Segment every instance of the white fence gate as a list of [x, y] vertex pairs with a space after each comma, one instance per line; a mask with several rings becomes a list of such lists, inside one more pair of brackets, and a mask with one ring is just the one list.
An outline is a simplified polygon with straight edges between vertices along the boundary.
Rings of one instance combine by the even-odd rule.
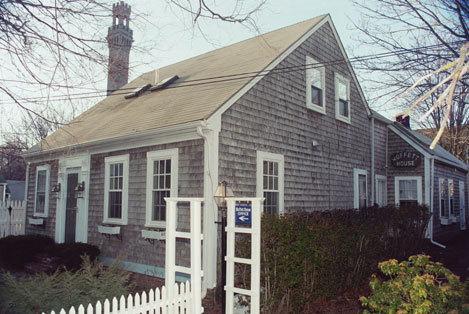
[[[226, 303], [225, 314], [231, 314], [238, 312], [245, 312], [245, 309], [235, 310], [235, 295], [246, 296], [250, 297], [250, 308], [249, 313], [254, 314], [260, 313], [260, 262], [261, 240], [261, 209], [264, 198], [245, 198], [231, 197], [227, 199], [227, 225], [225, 229], [227, 233], [227, 253], [225, 258], [226, 262], [226, 283], [225, 287], [226, 293]], [[235, 256], [236, 234], [251, 234], [251, 247], [250, 258], [243, 258]], [[250, 289], [241, 288], [235, 287], [235, 264], [242, 264], [250, 266]]]
[[[168, 287], [174, 287], [176, 277], [176, 273], [181, 273], [190, 275], [191, 286], [192, 288], [191, 309], [190, 313], [198, 314], [203, 313], [202, 300], [202, 278], [203, 274], [202, 269], [202, 208], [203, 198], [165, 198], [167, 206], [166, 216], [165, 249], [165, 285]], [[177, 238], [190, 239], [190, 267], [179, 266], [176, 262], [176, 242]], [[189, 203], [190, 227], [190, 232], [177, 231], [178, 204], [179, 202]], [[168, 289], [168, 297], [172, 299], [177, 292], [172, 289]]]
[[[86, 305], [80, 305], [77, 307], [71, 307], [68, 311], [61, 309], [58, 314], [135, 314], [159, 313], [168, 314], [176, 313], [181, 314], [198, 314], [191, 311], [193, 302], [191, 286], [189, 282], [174, 284], [173, 289], [167, 289], [163, 286], [161, 289], [157, 288], [155, 290], [151, 289], [148, 294], [144, 292], [140, 294], [136, 293], [133, 297], [130, 293], [127, 297], [122, 295], [119, 299], [115, 297], [111, 300], [107, 299], [103, 302], [98, 301], [95, 305], [90, 304]], [[169, 299], [169, 291], [175, 292]], [[53, 310], [50, 314], [56, 314]]]
[[[11, 235], [21, 235], [25, 234], [26, 214], [26, 201], [7, 201], [5, 202], [0, 202], [0, 238], [5, 237]], [[9, 209], [9, 208], [11, 208], [11, 213]]]

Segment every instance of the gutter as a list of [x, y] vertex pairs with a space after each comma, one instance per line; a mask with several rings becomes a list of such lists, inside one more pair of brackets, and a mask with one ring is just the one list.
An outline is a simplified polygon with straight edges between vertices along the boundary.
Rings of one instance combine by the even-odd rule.
[[372, 115], [371, 118], [371, 205], [374, 205], [375, 201], [375, 119]]

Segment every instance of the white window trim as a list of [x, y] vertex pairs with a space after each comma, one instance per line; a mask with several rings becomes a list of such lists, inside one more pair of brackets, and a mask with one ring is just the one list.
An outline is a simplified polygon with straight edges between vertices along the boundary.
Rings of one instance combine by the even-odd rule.
[[384, 206], [386, 206], [388, 204], [387, 197], [387, 176], [383, 175], [377, 175], [376, 173], [375, 178], [375, 200], [377, 199], [378, 183], [381, 179], [382, 182], [383, 180], [385, 184], [384, 194], [383, 197], [385, 202]]
[[368, 171], [363, 169], [354, 168], [353, 170], [354, 186], [354, 192], [353, 190], [354, 196], [354, 207], [355, 209], [359, 209], [359, 183], [358, 181], [359, 175], [365, 175], [366, 179], [366, 185], [367, 203], [366, 205], [368, 206], [369, 199], [368, 186]]
[[[37, 166], [36, 171], [35, 181], [34, 200], [34, 209], [33, 216], [36, 217], [41, 217], [45, 218], [48, 217], [49, 210], [50, 178], [50, 165], [39, 165], [41, 166]], [[37, 203], [36, 205], [37, 199], [38, 177], [38, 175], [39, 171], [43, 171], [44, 169], [46, 172], [45, 198], [44, 213], [39, 213], [35, 210], [37, 210]]]
[[[350, 90], [351, 86], [350, 84], [350, 80], [347, 78], [338, 73], [334, 73], [334, 86], [335, 108], [335, 116], [337, 120], [351, 124], [351, 109]], [[337, 83], [341, 81], [346, 84], [347, 88], [348, 111], [349, 114], [347, 118], [339, 114], [339, 103]]]
[[[109, 224], [124, 225], [128, 224], [128, 198], [129, 176], [129, 154], [124, 155], [105, 157], [105, 169], [104, 192], [104, 206], [103, 223]], [[123, 163], [123, 176], [122, 199], [122, 219], [112, 218], [108, 218], [109, 194], [109, 184], [110, 172], [109, 165], [115, 163]]]
[[257, 151], [257, 157], [256, 180], [257, 178], [256, 185], [256, 191], [257, 197], [263, 197], [263, 161], [268, 161], [277, 162], [279, 165], [278, 174], [279, 180], [278, 184], [279, 194], [279, 215], [281, 215], [285, 212], [284, 207], [284, 156], [280, 154], [276, 154], [262, 151]]
[[171, 197], [177, 197], [178, 191], [178, 148], [173, 149], [154, 151], [147, 152], [147, 168], [146, 191], [146, 216], [145, 227], [164, 228], [166, 227], [166, 221], [159, 221], [151, 219], [152, 215], [153, 205], [153, 183], [154, 161], [165, 159], [171, 159], [171, 184], [170, 191]]
[[417, 182], [417, 200], [418, 204], [423, 204], [422, 191], [422, 177], [420, 176], [396, 176], [394, 180], [394, 186], [395, 202], [396, 206], [398, 206], [400, 202], [399, 193], [399, 181], [404, 180], [416, 180]]
[[[310, 56], [306, 56], [306, 104], [307, 108], [322, 114], [326, 114], [326, 93], [325, 66]], [[312, 66], [314, 63], [314, 69], [321, 71], [322, 91], [322, 100], [323, 106], [315, 105], [317, 104], [312, 103], [311, 98], [311, 82], [309, 73], [313, 69], [307, 68]]]
[[[454, 181], [452, 178], [448, 178], [447, 182], [448, 186], [447, 188], [448, 190], [448, 202], [447, 200], [448, 208], [448, 216], [452, 218], [452, 219], [456, 219], [456, 215], [455, 213], [456, 209], [455, 204], [455, 194], [454, 196], [455, 188]], [[450, 192], [450, 182], [453, 187], [453, 194], [451, 197]], [[451, 198], [453, 202], [453, 207], [451, 210]]]

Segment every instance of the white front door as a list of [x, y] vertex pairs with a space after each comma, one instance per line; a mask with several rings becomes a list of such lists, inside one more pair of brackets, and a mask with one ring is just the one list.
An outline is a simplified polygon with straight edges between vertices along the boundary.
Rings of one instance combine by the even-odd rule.
[[459, 181], [459, 203], [460, 223], [460, 229], [465, 231], [466, 227], [466, 201], [465, 186], [465, 182], [463, 181]]
[[[66, 158], [60, 160], [59, 165], [58, 181], [61, 187], [60, 195], [57, 201], [56, 222], [55, 239], [57, 243], [72, 242], [87, 242], [88, 224], [88, 200], [89, 182], [90, 160], [90, 156], [80, 156], [76, 157]], [[84, 187], [84, 191], [76, 193], [75, 189], [79, 184]]]

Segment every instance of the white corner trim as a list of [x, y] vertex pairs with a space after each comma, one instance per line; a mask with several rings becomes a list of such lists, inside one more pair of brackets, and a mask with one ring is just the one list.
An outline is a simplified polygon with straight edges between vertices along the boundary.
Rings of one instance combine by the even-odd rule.
[[417, 201], [419, 204], [423, 204], [422, 195], [422, 177], [420, 176], [395, 176], [394, 181], [394, 185], [395, 205], [399, 205], [400, 201], [399, 192], [399, 181], [404, 180], [416, 180], [417, 182]]
[[[36, 167], [35, 183], [34, 198], [34, 207], [33, 216], [36, 217], [41, 217], [45, 218], [48, 217], [49, 209], [50, 184], [50, 169], [51, 169], [49, 164], [45, 164], [47, 165], [41, 165]], [[37, 210], [37, 195], [38, 181], [38, 177], [39, 171], [46, 171], [45, 195], [44, 213], [38, 213]]]
[[[319, 62], [315, 59], [310, 56], [306, 56], [306, 72], [305, 70], [306, 76], [305, 80], [306, 92], [306, 107], [314, 111], [322, 114], [326, 114], [326, 74], [324, 65]], [[317, 105], [312, 102], [312, 89], [311, 91], [312, 82], [311, 73], [314, 69], [320, 71], [321, 75], [322, 104], [322, 106]], [[316, 66], [313, 68], [308, 68], [308, 65], [310, 65], [313, 64]]]
[[[121, 225], [126, 225], [128, 221], [128, 198], [129, 176], [129, 154], [125, 154], [127, 155], [111, 156], [105, 158], [105, 164], [104, 197], [103, 219], [103, 223]], [[120, 219], [108, 217], [109, 213], [108, 211], [109, 205], [109, 187], [110, 171], [109, 166], [115, 163], [123, 163], [123, 176], [122, 199], [122, 214]]]
[[366, 189], [367, 198], [366, 196], [367, 202], [368, 203], [369, 202], [368, 183], [368, 171], [364, 169], [354, 168], [353, 171], [353, 183], [354, 207], [355, 209], [359, 209], [359, 179], [358, 181], [359, 175], [364, 175], [366, 179], [365, 178], [366, 185]]
[[152, 220], [153, 205], [154, 167], [154, 162], [161, 160], [171, 160], [171, 172], [170, 174], [171, 178], [170, 193], [170, 197], [177, 197], [178, 193], [178, 171], [179, 165], [178, 160], [179, 152], [178, 148], [164, 150], [152, 151], [147, 152], [147, 161], [146, 196], [146, 214], [145, 227], [151, 227], [166, 228], [166, 222], [162, 221]]
[[257, 156], [256, 179], [256, 194], [258, 198], [263, 198], [263, 161], [268, 161], [277, 162], [279, 166], [278, 169], [278, 175], [279, 183], [278, 181], [279, 199], [279, 213], [280, 215], [285, 212], [284, 203], [284, 155], [278, 154], [262, 151], [257, 151]]
[[[342, 75], [336, 72], [334, 74], [334, 91], [335, 113], [335, 117], [336, 119], [346, 123], [351, 124], [351, 107], [350, 90], [351, 86], [350, 84], [350, 80]], [[340, 115], [339, 110], [339, 103], [338, 90], [337, 86], [340, 81], [346, 85], [347, 96], [348, 110], [348, 117], [347, 117]]]

